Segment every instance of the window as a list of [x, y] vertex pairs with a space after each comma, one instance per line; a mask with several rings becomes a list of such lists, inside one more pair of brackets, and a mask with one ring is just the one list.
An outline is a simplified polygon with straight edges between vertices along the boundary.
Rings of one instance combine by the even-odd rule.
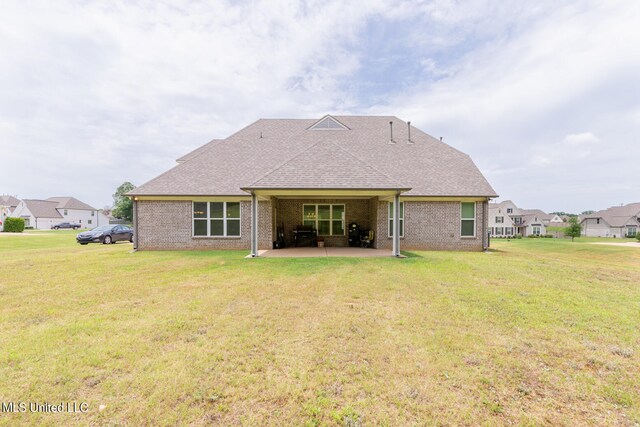
[[513, 209], [511, 208], [507, 208], [507, 214], [509, 214], [513, 213]]
[[496, 223], [504, 223], [504, 217], [502, 216], [497, 216], [496, 219]]
[[193, 202], [193, 236], [200, 237], [240, 237], [240, 202]]
[[514, 228], [512, 227], [505, 227], [505, 235], [509, 236], [513, 235]]
[[345, 205], [341, 204], [329, 205], [331, 204], [320, 204], [318, 205], [303, 205], [303, 225], [311, 226], [316, 229], [319, 236], [345, 236]]
[[461, 205], [461, 237], [475, 237], [475, 203], [471, 202], [470, 203], [464, 202]]
[[91, 216], [94, 217], [95, 215], [95, 211], [91, 211]]
[[541, 227], [539, 226], [532, 226], [532, 234], [535, 235], [540, 235], [541, 233]]
[[[389, 226], [388, 231], [389, 229], [388, 236], [393, 238], [393, 232], [394, 210], [394, 204], [389, 202]], [[399, 219], [400, 237], [404, 237], [404, 202], [400, 202], [400, 214]]]
[[92, 220], [88, 220], [88, 224], [92, 224]]
[[496, 233], [495, 234], [499, 236], [503, 235], [503, 227], [496, 227], [495, 229]]
[[600, 218], [597, 218], [596, 220], [596, 224], [600, 224]]
[[632, 227], [627, 227], [627, 235], [628, 237], [632, 237], [636, 236], [637, 232], [637, 228], [634, 226]]
[[66, 209], [65, 208], [64, 212], [65, 217], [68, 213]]

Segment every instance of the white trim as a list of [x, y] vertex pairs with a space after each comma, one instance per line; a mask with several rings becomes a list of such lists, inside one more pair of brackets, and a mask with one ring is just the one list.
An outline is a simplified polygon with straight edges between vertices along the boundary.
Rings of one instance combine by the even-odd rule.
[[[192, 211], [191, 226], [192, 229], [191, 238], [227, 238], [236, 239], [242, 237], [242, 203], [234, 200], [232, 201], [192, 201]], [[210, 205], [211, 203], [223, 203], [223, 218], [211, 218]], [[239, 203], [239, 218], [226, 218], [227, 207], [227, 203]], [[223, 220], [223, 235], [211, 235], [211, 220]], [[239, 235], [228, 235], [227, 228], [227, 224], [228, 220], [235, 220], [239, 221]], [[195, 203], [206, 203], [206, 218], [195, 218]], [[207, 235], [195, 235], [195, 220], [206, 221], [206, 225]]]
[[[346, 235], [346, 205], [337, 203], [316, 203], [314, 204], [303, 204], [302, 215], [302, 223], [304, 226], [305, 221], [313, 221], [307, 218], [306, 220], [304, 214], [305, 210], [305, 206], [315, 206], [315, 224], [315, 228], [319, 236], [325, 237], [344, 236]], [[330, 206], [330, 219], [324, 219], [320, 220], [318, 216], [318, 206], [325, 205]], [[329, 222], [330, 224], [330, 234], [319, 234], [318, 221]], [[333, 206], [343, 206], [342, 216], [341, 220], [333, 218]], [[342, 221], [342, 226], [343, 234], [333, 234], [333, 222]]]
[[[460, 205], [460, 238], [464, 239], [465, 238], [476, 238], [477, 211], [477, 207], [475, 202], [461, 202]], [[469, 217], [466, 218], [462, 217], [462, 208], [465, 203], [468, 204], [472, 204], [474, 209], [474, 214], [473, 218], [469, 218]], [[473, 235], [463, 235], [462, 232], [462, 225], [463, 221], [470, 221], [473, 220]]]

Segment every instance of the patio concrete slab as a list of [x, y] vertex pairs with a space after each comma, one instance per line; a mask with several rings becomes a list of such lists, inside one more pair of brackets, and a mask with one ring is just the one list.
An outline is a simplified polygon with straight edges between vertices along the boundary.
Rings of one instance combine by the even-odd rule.
[[381, 257], [391, 257], [391, 250], [387, 249], [358, 248], [352, 247], [326, 247], [322, 248], [314, 247], [299, 247], [297, 248], [287, 248], [271, 250], [262, 250], [258, 251], [258, 255], [265, 258], [294, 257]]

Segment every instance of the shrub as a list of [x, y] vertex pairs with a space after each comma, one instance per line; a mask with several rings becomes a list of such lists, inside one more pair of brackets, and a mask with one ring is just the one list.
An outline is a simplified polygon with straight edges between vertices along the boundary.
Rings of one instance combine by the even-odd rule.
[[25, 226], [25, 222], [23, 218], [15, 218], [9, 217], [5, 219], [4, 227], [4, 231], [7, 232], [20, 232], [24, 231]]
[[640, 240], [640, 233], [636, 234], [636, 238], [639, 242]]
[[547, 238], [553, 238], [553, 235], [551, 234], [546, 234], [542, 237]]
[[522, 234], [519, 233], [515, 235], [516, 239], [522, 239]]

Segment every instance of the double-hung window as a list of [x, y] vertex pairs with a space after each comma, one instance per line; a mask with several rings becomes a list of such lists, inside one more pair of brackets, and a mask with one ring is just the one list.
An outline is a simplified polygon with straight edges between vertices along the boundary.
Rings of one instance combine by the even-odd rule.
[[303, 207], [303, 225], [311, 226], [316, 229], [319, 236], [345, 236], [345, 205], [341, 204], [305, 204]]
[[[393, 237], [393, 233], [394, 227], [393, 229], [394, 215], [394, 203], [389, 203], [389, 218], [388, 225], [389, 223], [388, 231], [388, 237]], [[400, 237], [404, 237], [404, 202], [400, 202], [399, 229], [400, 227]]]
[[475, 221], [475, 202], [461, 202], [461, 237], [475, 237], [475, 228], [476, 230]]
[[502, 216], [498, 216], [497, 215], [495, 223], [496, 222], [497, 223], [504, 223], [504, 217]]
[[193, 202], [193, 236], [198, 237], [240, 237], [240, 202]]

